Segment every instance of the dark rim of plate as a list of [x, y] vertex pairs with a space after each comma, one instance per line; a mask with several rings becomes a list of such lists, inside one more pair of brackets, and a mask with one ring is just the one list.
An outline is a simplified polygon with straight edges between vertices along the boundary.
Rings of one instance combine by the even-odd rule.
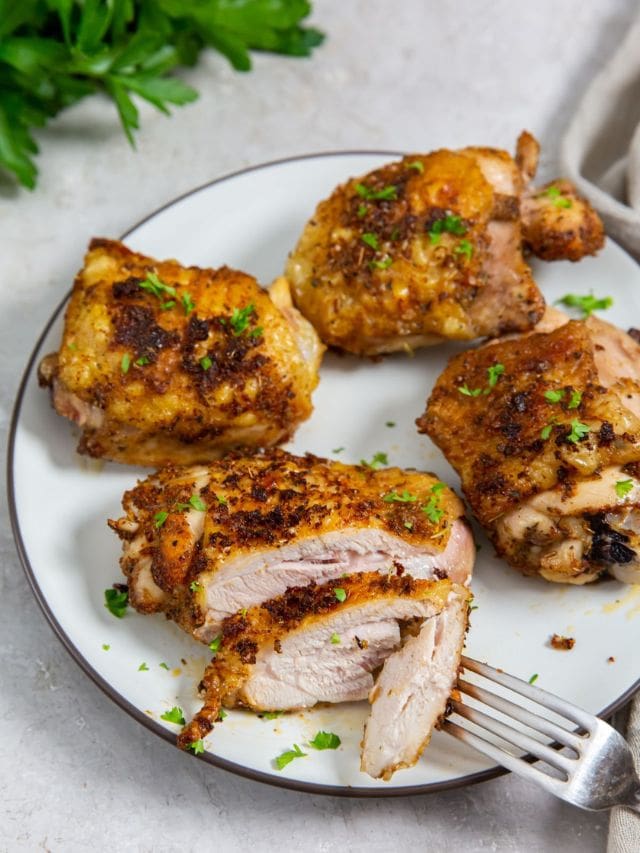
[[[7, 487], [10, 519], [19, 557], [29, 583], [40, 608], [63, 646], [84, 672], [111, 700], [142, 725], [175, 747], [175, 736], [132, 704], [92, 667], [69, 637], [51, 609], [38, 584], [20, 529], [15, 498], [14, 461], [15, 439], [24, 395], [43, 342], [68, 301], [71, 291], [68, 291], [53, 313], [36, 342], [22, 377], [12, 415], [7, 452]], [[499, 766], [445, 781], [400, 787], [349, 787], [306, 782], [252, 769], [220, 757], [209, 752], [193, 757], [245, 778], [281, 788], [308, 793], [358, 798], [400, 797], [432, 793], [470, 785], [498, 777], [509, 772]], [[351, 156], [372, 156], [395, 157], [404, 156], [403, 152], [382, 150], [347, 150], [321, 152], [278, 159], [235, 171], [201, 185], [167, 202], [142, 219], [125, 232], [120, 239], [125, 240], [141, 226], [162, 212], [185, 199], [211, 187], [250, 172], [303, 160]], [[600, 712], [599, 716], [605, 718], [622, 706], [640, 687], [640, 678], [613, 703]], [[528, 755], [527, 760], [536, 760]]]

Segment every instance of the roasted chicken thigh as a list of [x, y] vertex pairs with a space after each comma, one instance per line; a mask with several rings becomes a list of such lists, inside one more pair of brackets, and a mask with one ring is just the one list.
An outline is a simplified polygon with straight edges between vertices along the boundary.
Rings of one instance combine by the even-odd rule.
[[539, 574], [547, 580], [581, 584], [594, 580], [607, 571], [624, 582], [640, 582], [640, 347], [631, 336], [595, 317], [575, 322], [554, 310], [544, 320], [545, 331], [495, 343], [455, 356], [436, 383], [423, 416], [417, 421], [420, 431], [428, 433], [460, 475], [464, 492], [475, 515], [488, 531], [499, 555], [526, 574]]
[[[461, 649], [467, 622], [468, 590], [448, 580], [417, 580], [408, 575], [365, 572], [324, 584], [293, 587], [284, 594], [226, 619], [216, 642], [217, 650], [201, 682], [204, 705], [177, 739], [182, 748], [190, 748], [209, 733], [223, 708], [245, 707], [257, 711], [291, 710], [311, 707], [319, 702], [340, 702], [366, 699], [371, 693], [372, 709], [363, 744], [362, 769], [377, 777], [389, 778], [396, 769], [416, 763], [438, 719], [445, 713], [446, 704], [457, 677]], [[384, 664], [377, 681], [375, 673]]]
[[199, 640], [210, 643], [226, 617], [284, 593], [290, 587], [330, 581], [347, 574], [377, 571], [406, 573], [418, 578], [446, 577], [463, 584], [469, 580], [476, 551], [458, 497], [432, 475], [393, 468], [380, 470], [328, 461], [309, 455], [301, 458], [277, 449], [251, 456], [232, 456], [207, 466], [164, 469], [141, 482], [124, 496], [125, 517], [109, 523], [123, 540], [122, 568], [128, 579], [130, 602], [140, 612], [164, 612]]
[[131, 251], [118, 241], [92, 240], [82, 271], [77, 275], [67, 313], [60, 352], [45, 358], [40, 367], [40, 381], [51, 388], [53, 405], [59, 413], [76, 422], [83, 429], [78, 451], [89, 455], [137, 465], [202, 462], [216, 458], [231, 447], [269, 446], [287, 440], [312, 411], [311, 394], [317, 383], [319, 363], [324, 349], [311, 326], [292, 305], [286, 282], [282, 281], [269, 292], [262, 290], [253, 277], [226, 267], [216, 270], [182, 266], [176, 261], [159, 261]]
[[448, 339], [465, 340], [532, 328], [542, 314], [545, 304], [523, 255], [523, 243], [543, 257], [575, 259], [598, 250], [603, 242], [603, 230], [597, 215], [565, 182], [535, 191], [527, 186], [537, 167], [538, 145], [531, 135], [524, 132], [518, 141], [518, 152], [515, 160], [505, 151], [487, 148], [467, 148], [457, 151], [440, 150], [426, 155], [411, 155], [339, 186], [330, 197], [319, 204], [288, 261], [285, 274], [292, 286], [294, 302], [327, 344], [362, 356], [414, 348]]

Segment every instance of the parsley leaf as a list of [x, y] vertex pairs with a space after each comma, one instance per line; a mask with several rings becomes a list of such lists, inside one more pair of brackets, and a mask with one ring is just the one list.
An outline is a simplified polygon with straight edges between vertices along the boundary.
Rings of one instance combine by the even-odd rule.
[[463, 239], [454, 249], [454, 253], [464, 256], [467, 260], [471, 260], [473, 253], [473, 246], [469, 240]]
[[109, 611], [111, 613], [118, 618], [123, 618], [125, 614], [128, 604], [128, 590], [121, 591], [112, 588], [104, 590], [104, 596], [105, 600], [104, 605]]
[[127, 374], [129, 370], [131, 362], [131, 358], [128, 353], [124, 353], [121, 360], [121, 371], [123, 374]]
[[199, 591], [203, 588], [201, 584], [194, 580], [190, 583], [189, 587], [190, 591], [195, 593]]
[[307, 754], [303, 752], [297, 744], [294, 744], [292, 750], [288, 750], [284, 752], [274, 760], [278, 770], [282, 770], [286, 766], [292, 761], [297, 758], [306, 756]]
[[581, 296], [573, 294], [567, 294], [558, 300], [557, 303], [562, 304], [568, 307], [573, 307], [581, 311], [584, 317], [588, 317], [596, 310], [605, 310], [613, 305], [613, 299], [609, 296], [601, 298], [596, 298], [592, 292], [586, 296]]
[[160, 300], [163, 300], [165, 294], [172, 296], [176, 296], [176, 289], [172, 286], [166, 285], [161, 281], [156, 273], [152, 272], [148, 272], [145, 280], [138, 282], [138, 286], [143, 290], [149, 292]]
[[579, 441], [589, 433], [590, 429], [588, 425], [582, 423], [576, 419], [571, 420], [571, 430], [565, 439], [569, 442], [576, 443]]
[[357, 183], [355, 187], [357, 193], [363, 198], [367, 200], [397, 200], [397, 188], [392, 185], [387, 186], [377, 191], [370, 188], [361, 183]]
[[539, 676], [537, 673], [535, 673], [528, 679], [528, 683], [530, 684], [534, 684], [537, 680]]
[[333, 592], [334, 592], [335, 597], [341, 604], [345, 601], [347, 597], [347, 592], [342, 588], [334, 588]]
[[312, 740], [308, 742], [311, 747], [317, 750], [336, 749], [340, 746], [341, 740], [339, 736], [333, 733], [322, 731], [318, 731]]
[[194, 494], [189, 498], [189, 504], [196, 510], [202, 512], [206, 512], [206, 505], [199, 496]]
[[379, 244], [378, 239], [375, 233], [367, 232], [362, 234], [361, 238], [362, 242], [371, 248], [377, 251]]
[[255, 306], [251, 303], [242, 309], [234, 308], [231, 316], [229, 320], [229, 324], [232, 329], [233, 335], [237, 337], [247, 330], [250, 316], [255, 312]]
[[466, 383], [462, 386], [458, 387], [458, 392], [465, 396], [474, 397], [479, 396], [482, 392], [481, 388], [470, 389]]
[[424, 173], [424, 164], [420, 161], [414, 161], [408, 164], [408, 168], [412, 169], [416, 171], [421, 174]]
[[421, 509], [433, 524], [438, 524], [445, 511], [438, 506], [438, 499], [436, 496], [432, 496], [426, 505], [422, 506]]
[[417, 497], [405, 489], [400, 495], [394, 490], [383, 496], [383, 501], [389, 503], [397, 502], [404, 503], [413, 502], [417, 501]]
[[208, 645], [210, 651], [214, 654], [218, 653], [222, 640], [222, 636], [218, 634]]
[[565, 395], [565, 391], [561, 389], [556, 390], [549, 390], [544, 393], [545, 401], [552, 403], [558, 403]]
[[341, 639], [339, 635], [338, 634], [334, 632], [331, 636], [330, 640], [331, 644], [339, 644], [341, 643]]
[[158, 529], [163, 526], [168, 517], [169, 513], [163, 510], [156, 513], [153, 515], [155, 529]]
[[186, 315], [188, 316], [191, 312], [195, 310], [196, 306], [192, 299], [191, 295], [186, 291], [181, 297], [181, 302]]
[[276, 711], [273, 711], [261, 713], [259, 716], [265, 720], [272, 720], [276, 719], [280, 717], [284, 714], [284, 711], [280, 710]]
[[179, 707], [174, 705], [170, 710], [166, 712], [161, 715], [161, 719], [178, 725], [184, 726], [187, 723], [184, 717], [183, 710]]
[[386, 453], [382, 452], [376, 452], [370, 462], [361, 458], [360, 465], [367, 467], [373, 470], [376, 470], [385, 465], [388, 465], [388, 457]]
[[102, 644], [102, 648], [105, 652], [106, 651], [110, 650], [110, 644]]
[[556, 185], [551, 185], [540, 194], [549, 198], [556, 207], [563, 208], [572, 208], [572, 200], [563, 195], [560, 189]]
[[452, 214], [448, 214], [441, 218], [431, 224], [428, 232], [432, 243], [436, 244], [439, 242], [441, 234], [446, 233], [450, 233], [457, 236], [461, 236], [467, 233], [467, 228], [460, 216]]
[[140, 665], [139, 664], [138, 671], [149, 671], [149, 668], [145, 661], [144, 663], [143, 661]]
[[198, 740], [191, 743], [186, 748], [195, 754], [202, 754], [204, 751], [204, 745], [202, 739], [198, 739]]
[[573, 390], [568, 407], [569, 410], [577, 409], [580, 405], [582, 400], [582, 392]]
[[624, 498], [628, 493], [632, 491], [634, 484], [632, 479], [627, 479], [625, 480], [617, 481], [615, 485], [615, 489], [616, 493], [619, 498]]
[[206, 371], [210, 369], [212, 365], [212, 360], [210, 356], [206, 355], [199, 360], [200, 365], [203, 370]]
[[395, 427], [396, 426], [396, 422], [392, 421], [386, 421], [385, 424], [386, 427], [391, 428]]
[[547, 424], [541, 431], [540, 434], [541, 439], [548, 440], [554, 427], [554, 423]]
[[387, 269], [391, 266], [393, 262], [393, 258], [388, 255], [384, 258], [379, 260], [375, 259], [370, 261], [369, 264], [370, 269], [374, 269], [383, 270]]
[[491, 366], [487, 369], [489, 387], [492, 388], [496, 385], [500, 376], [504, 374], [505, 368], [503, 364], [499, 363]]

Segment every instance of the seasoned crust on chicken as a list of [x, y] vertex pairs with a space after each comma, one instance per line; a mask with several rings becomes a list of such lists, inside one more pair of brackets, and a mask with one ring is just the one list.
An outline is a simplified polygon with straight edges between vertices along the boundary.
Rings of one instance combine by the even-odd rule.
[[537, 189], [528, 186], [536, 171], [539, 149], [537, 141], [526, 131], [519, 136], [515, 161], [506, 151], [476, 147], [406, 157], [339, 186], [330, 197], [319, 204], [288, 261], [285, 273], [290, 281], [297, 306], [314, 325], [325, 343], [363, 356], [433, 344], [448, 339], [465, 340], [531, 329], [542, 314], [544, 303], [522, 254], [523, 246], [544, 259], [578, 259], [601, 248], [605, 234], [596, 212], [565, 180]]
[[400, 570], [419, 577], [448, 577], [465, 584], [469, 579], [476, 551], [458, 498], [432, 475], [393, 468], [378, 470], [329, 461], [312, 456], [298, 457], [277, 449], [253, 456], [232, 456], [204, 467], [166, 468], [143, 481], [123, 497], [125, 517], [109, 523], [123, 540], [122, 570], [128, 578], [131, 605], [143, 612], [163, 611], [199, 639], [209, 642], [226, 616], [283, 593], [289, 587], [330, 580], [351, 572]]
[[339, 186], [329, 198], [318, 205], [285, 269], [297, 305], [327, 343], [361, 355], [394, 351], [450, 339], [468, 340], [477, 337], [530, 328], [542, 314], [544, 303], [522, 256], [518, 201], [524, 183], [516, 163], [506, 152], [487, 148], [471, 148], [455, 152], [442, 150], [426, 155], [411, 155]]
[[134, 252], [115, 240], [92, 240], [82, 271], [77, 275], [67, 313], [60, 352], [44, 359], [40, 371], [41, 383], [51, 387], [55, 410], [79, 424], [83, 431], [78, 450], [92, 456], [141, 465], [204, 461], [218, 457], [230, 447], [271, 445], [288, 439], [312, 410], [311, 394], [318, 381], [318, 369], [323, 349], [313, 329], [292, 306], [286, 282], [280, 282], [271, 293], [261, 289], [253, 277], [226, 267], [216, 270], [182, 266], [176, 261], [158, 261]]
[[[579, 583], [591, 582], [607, 569], [622, 580], [640, 579], [640, 403], [640, 347], [631, 337], [593, 316], [584, 322], [568, 321], [551, 331], [499, 342], [454, 357], [438, 380], [418, 426], [432, 438], [461, 476], [463, 489], [476, 516], [489, 532], [499, 554], [527, 574], [539, 574], [552, 581]], [[503, 370], [491, 388], [488, 379], [498, 364]], [[556, 311], [546, 325], [562, 322], [562, 315]]]
[[[428, 581], [393, 574], [365, 573], [342, 578], [337, 582], [291, 588], [282, 595], [228, 618], [223, 625], [216, 656], [208, 666], [201, 684], [205, 704], [178, 737], [178, 745], [186, 749], [210, 732], [222, 708], [246, 707], [256, 711], [288, 710], [311, 707], [319, 702], [339, 702], [365, 699], [374, 684], [374, 671], [395, 651], [402, 648], [405, 631], [416, 633], [424, 620], [435, 616], [452, 604], [466, 613], [468, 591], [448, 580]], [[446, 682], [452, 682], [457, 674], [458, 660], [452, 659], [446, 674]], [[443, 702], [432, 722], [443, 712], [448, 693]]]

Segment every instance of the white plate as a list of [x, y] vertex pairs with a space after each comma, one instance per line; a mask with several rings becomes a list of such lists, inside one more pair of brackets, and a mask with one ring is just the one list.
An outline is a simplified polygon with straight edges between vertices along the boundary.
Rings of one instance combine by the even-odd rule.
[[[120, 495], [146, 472], [112, 464], [100, 465], [74, 454], [77, 437], [69, 423], [52, 411], [47, 394], [38, 389], [34, 370], [40, 357], [58, 346], [63, 321], [59, 307], [38, 345], [26, 372], [16, 406], [9, 450], [9, 492], [16, 538], [27, 575], [52, 626], [77, 661], [112, 699], [154, 732], [172, 740], [178, 728], [160, 720], [160, 715], [177, 703], [189, 714], [197, 707], [196, 687], [208, 654], [162, 616], [148, 617], [131, 611], [120, 621], [103, 607], [103, 591], [119, 578], [119, 543], [104, 521], [120, 514]], [[636, 649], [640, 646], [640, 589], [609, 581], [577, 589], [524, 578], [493, 556], [491, 548], [482, 535], [473, 587], [477, 605], [467, 643], [468, 654], [526, 678], [537, 672], [539, 684], [594, 712], [607, 712], [627, 699], [638, 677]], [[376, 167], [396, 155], [353, 152], [313, 156], [265, 165], [221, 179], [167, 205], [130, 231], [124, 239], [135, 250], [162, 258], [175, 257], [186, 264], [217, 266], [225, 263], [253, 273], [265, 284], [282, 271], [285, 258], [318, 200], [326, 196], [338, 182]], [[397, 773], [390, 783], [376, 782], [359, 771], [358, 748], [367, 707], [362, 703], [314, 710], [266, 722], [247, 712], [234, 711], [207, 739], [204, 760], [253, 778], [297, 789], [351, 795], [399, 795], [465, 784], [500, 772], [492, 763], [439, 732], [415, 768]], [[393, 355], [380, 363], [330, 355], [324, 360], [312, 418], [300, 428], [290, 449], [334, 457], [333, 448], [344, 447], [338, 458], [351, 463], [386, 450], [391, 464], [429, 469], [457, 488], [458, 480], [441, 455], [413, 426], [432, 384], [455, 347], [424, 349], [414, 359]], [[611, 241], [598, 257], [578, 263], [535, 264], [536, 276], [550, 302], [565, 292], [614, 296], [615, 305], [605, 316], [625, 328], [640, 321], [640, 269]], [[316, 752], [303, 746], [320, 729], [338, 733], [343, 743], [337, 751]], [[296, 742], [309, 754], [278, 772], [272, 759]], [[547, 639], [554, 632], [577, 639], [572, 652], [550, 650]]]

